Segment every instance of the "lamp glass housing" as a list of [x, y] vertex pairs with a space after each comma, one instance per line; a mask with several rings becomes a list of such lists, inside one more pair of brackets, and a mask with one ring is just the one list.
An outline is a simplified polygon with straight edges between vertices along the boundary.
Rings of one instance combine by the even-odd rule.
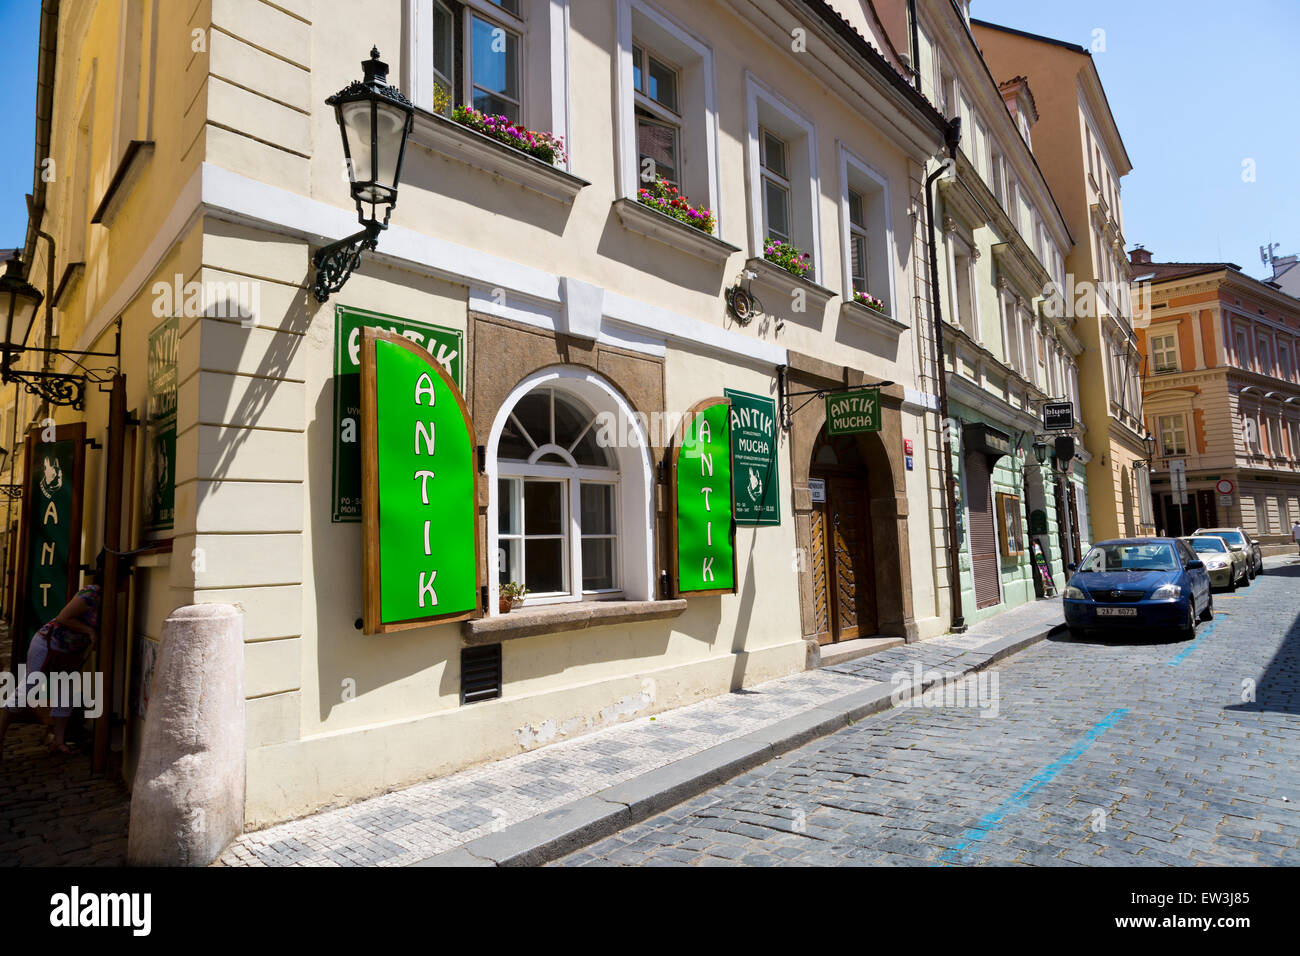
[[387, 83], [388, 66], [379, 59], [378, 50], [374, 49], [369, 60], [363, 61], [364, 80], [356, 82], [328, 99], [327, 103], [334, 106], [342, 137], [351, 191], [361, 224], [386, 227], [396, 202], [406, 144], [415, 108], [399, 90]]
[[10, 260], [5, 274], [0, 277], [0, 321], [3, 325], [1, 341], [5, 352], [23, 348], [29, 335], [39, 306], [43, 298], [42, 294], [21, 277], [21, 267], [17, 260]]

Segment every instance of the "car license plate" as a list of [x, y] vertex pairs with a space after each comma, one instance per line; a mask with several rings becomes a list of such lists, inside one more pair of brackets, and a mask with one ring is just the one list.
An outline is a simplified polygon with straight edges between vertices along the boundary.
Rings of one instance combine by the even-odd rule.
[[1105, 616], [1128, 617], [1137, 616], [1138, 612], [1136, 608], [1124, 607], [1099, 607], [1097, 610], [1097, 616]]

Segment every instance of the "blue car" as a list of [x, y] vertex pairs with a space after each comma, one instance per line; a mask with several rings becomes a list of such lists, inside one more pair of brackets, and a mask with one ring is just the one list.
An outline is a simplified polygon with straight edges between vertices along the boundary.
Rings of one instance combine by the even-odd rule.
[[1194, 637], [1198, 619], [1205, 622], [1213, 618], [1213, 602], [1209, 575], [1203, 562], [1183, 540], [1175, 538], [1112, 539], [1094, 544], [1079, 566], [1069, 565], [1070, 576], [1063, 597], [1065, 619], [1072, 636], [1079, 637], [1089, 629], [1174, 629], [1183, 640]]

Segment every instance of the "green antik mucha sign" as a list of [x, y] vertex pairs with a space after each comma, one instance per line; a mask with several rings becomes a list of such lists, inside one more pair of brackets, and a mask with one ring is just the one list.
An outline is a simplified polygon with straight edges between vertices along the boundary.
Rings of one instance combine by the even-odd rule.
[[826, 396], [826, 427], [828, 435], [834, 436], [868, 432], [877, 432], [881, 430], [881, 406], [879, 388], [869, 388], [856, 391], [833, 393]]
[[698, 404], [687, 414], [681, 439], [673, 448], [671, 488], [674, 537], [672, 574], [675, 593], [700, 595], [734, 593], [736, 589], [736, 566], [731, 447], [731, 401], [725, 398], [712, 398]]
[[397, 333], [427, 350], [448, 373], [459, 388], [463, 388], [463, 333], [457, 330], [345, 306], [337, 306], [335, 310], [336, 327], [335, 348], [333, 468], [332, 479], [332, 522], [358, 522], [362, 520], [360, 435], [361, 369], [362, 330], [366, 327], [376, 327]]
[[733, 482], [736, 522], [740, 525], [780, 525], [779, 489], [776, 455], [777, 442], [775, 401], [771, 398], [731, 389], [724, 389], [724, 395], [731, 400], [732, 449], [734, 470]]
[[477, 449], [472, 422], [461, 393], [443, 366], [427, 351], [399, 333], [367, 327], [363, 334], [361, 372], [362, 485], [365, 578], [363, 620], [365, 633], [377, 633], [472, 617], [481, 614], [477, 522]]

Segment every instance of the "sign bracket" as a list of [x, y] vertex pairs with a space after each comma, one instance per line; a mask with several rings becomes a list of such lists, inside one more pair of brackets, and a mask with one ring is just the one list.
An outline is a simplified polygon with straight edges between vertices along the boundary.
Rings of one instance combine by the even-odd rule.
[[[887, 380], [850, 386], [840, 386], [793, 391], [789, 390], [787, 383], [789, 365], [778, 366], [778, 402], [780, 410], [781, 427], [788, 432], [792, 426], [792, 416], [817, 399], [833, 393], [837, 394], [882, 388], [896, 384], [892, 381]], [[807, 396], [807, 401], [800, 404], [798, 408], [791, 409], [789, 399]]]

